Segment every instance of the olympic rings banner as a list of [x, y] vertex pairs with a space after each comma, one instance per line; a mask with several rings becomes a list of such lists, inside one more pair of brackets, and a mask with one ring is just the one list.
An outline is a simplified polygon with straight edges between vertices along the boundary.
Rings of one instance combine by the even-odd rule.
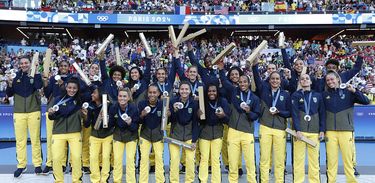
[[279, 14], [259, 15], [257, 14], [253, 15], [249, 14], [243, 15], [188, 15], [154, 14], [114, 14], [92, 13], [78, 13], [56, 12], [33, 11], [11, 10], [4, 10], [0, 10], [0, 20], [7, 21], [43, 22], [50, 23], [61, 23], [84, 24], [125, 24], [158, 25], [182, 25], [186, 22], [192, 25], [282, 25], [291, 25], [322, 24], [326, 25], [335, 24], [375, 24], [375, 13], [340, 14]]
[[[375, 127], [375, 105], [369, 105], [367, 106], [355, 106], [354, 111], [354, 115], [355, 135], [357, 138], [364, 139], [373, 140], [375, 139], [375, 135], [374, 131]], [[13, 118], [13, 106], [9, 105], [0, 105], [0, 120], [1, 118], [0, 125], [0, 141], [7, 141], [15, 139], [14, 131]], [[41, 138], [46, 138], [46, 115], [45, 117], [46, 106], [42, 106], [41, 131]], [[254, 135], [258, 138], [259, 123], [256, 123], [255, 128], [256, 126]]]

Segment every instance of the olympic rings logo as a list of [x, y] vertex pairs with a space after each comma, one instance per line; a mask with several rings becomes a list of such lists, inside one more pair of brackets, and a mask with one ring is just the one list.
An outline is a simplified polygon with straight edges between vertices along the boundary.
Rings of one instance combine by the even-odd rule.
[[108, 16], [97, 16], [97, 20], [103, 22], [107, 21], [109, 18]]

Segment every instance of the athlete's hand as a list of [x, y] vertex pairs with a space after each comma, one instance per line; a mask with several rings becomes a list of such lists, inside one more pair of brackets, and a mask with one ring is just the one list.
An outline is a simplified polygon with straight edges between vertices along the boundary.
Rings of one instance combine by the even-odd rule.
[[296, 137], [298, 140], [301, 140], [303, 136], [302, 132], [298, 131], [297, 130]]

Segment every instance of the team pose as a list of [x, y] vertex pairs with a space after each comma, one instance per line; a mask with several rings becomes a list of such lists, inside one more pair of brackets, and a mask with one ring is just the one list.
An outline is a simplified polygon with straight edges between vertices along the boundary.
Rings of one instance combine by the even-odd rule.
[[[32, 160], [36, 174], [48, 174], [53, 172], [55, 182], [64, 182], [64, 173], [68, 160], [72, 170], [72, 182], [82, 182], [82, 173], [90, 173], [90, 180], [94, 183], [108, 182], [112, 173], [114, 183], [123, 182], [123, 174], [126, 182], [134, 183], [138, 182], [145, 183], [149, 182], [149, 171], [155, 171], [155, 182], [162, 183], [168, 180], [172, 183], [180, 182], [180, 162], [184, 167], [186, 183], [192, 183], [197, 177], [200, 182], [209, 182], [209, 168], [211, 172], [211, 182], [220, 183], [222, 179], [220, 157], [229, 172], [228, 182], [238, 182], [242, 172], [242, 156], [246, 170], [246, 182], [269, 182], [269, 173], [273, 166], [275, 182], [281, 183], [285, 181], [285, 171], [287, 135], [286, 129], [291, 128], [295, 133], [291, 140], [292, 146], [293, 182], [298, 183], [305, 182], [305, 158], [307, 153], [308, 175], [308, 182], [320, 183], [320, 143], [325, 140], [327, 159], [327, 175], [329, 183], [336, 182], [339, 152], [341, 152], [347, 182], [357, 182], [354, 174], [355, 162], [353, 107], [356, 102], [365, 105], [371, 103], [367, 97], [351, 85], [339, 86], [348, 81], [358, 73], [363, 62], [363, 55], [359, 53], [354, 69], [343, 73], [337, 73], [337, 60], [331, 60], [326, 64], [328, 72], [325, 76], [317, 77], [306, 74], [306, 64], [298, 58], [292, 64], [284, 48], [282, 51], [285, 69], [278, 68], [273, 64], [268, 65], [264, 75], [259, 67], [257, 58], [250, 66], [253, 75], [246, 74], [241, 68], [235, 66], [225, 71], [223, 62], [211, 63], [213, 58], [204, 57], [204, 66], [200, 64], [193, 50], [193, 46], [188, 42], [188, 54], [192, 66], [185, 68], [185, 61], [178, 57], [177, 49], [173, 49], [173, 58], [167, 67], [155, 68], [155, 76], [151, 75], [151, 64], [152, 56], [144, 57], [144, 67], [133, 65], [127, 69], [120, 65], [112, 66], [108, 73], [106, 61], [103, 54], [99, 54], [97, 60], [90, 65], [88, 75], [89, 84], [81, 75], [68, 72], [69, 62], [61, 61], [58, 65], [58, 76], [30, 75], [31, 63], [29, 58], [20, 58], [20, 67], [15, 77], [8, 80], [7, 95], [14, 97], [14, 122], [16, 138], [17, 168], [13, 177], [19, 177], [26, 169], [27, 156], [26, 152], [27, 130], [30, 134], [32, 149]], [[40, 94], [48, 98], [47, 113], [47, 160], [43, 171], [42, 164], [40, 140], [41, 111]], [[259, 131], [260, 157], [258, 177], [256, 165], [254, 127], [256, 122], [260, 123]], [[307, 137], [317, 145], [312, 147], [304, 141]], [[175, 140], [164, 147], [165, 138]], [[138, 158], [139, 177], [136, 176], [136, 163]], [[164, 167], [164, 161], [169, 161], [169, 171]], [[165, 160], [164, 156], [167, 151], [167, 146], [170, 159]], [[198, 87], [203, 87], [203, 97], [198, 91]], [[123, 172], [124, 154], [127, 169]], [[169, 179], [164, 175], [169, 172]], [[177, 81], [178, 87], [174, 87]]]

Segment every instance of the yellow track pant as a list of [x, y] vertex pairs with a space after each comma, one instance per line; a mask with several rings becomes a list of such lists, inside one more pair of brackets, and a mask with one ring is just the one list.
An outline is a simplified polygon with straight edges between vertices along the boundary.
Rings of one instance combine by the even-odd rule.
[[41, 114], [39, 110], [35, 112], [27, 113], [14, 113], [14, 126], [16, 142], [16, 155], [18, 163], [17, 166], [19, 168], [25, 168], [27, 164], [27, 147], [28, 131], [30, 135], [31, 144], [32, 148], [32, 162], [35, 167], [41, 166], [42, 162], [41, 148], [40, 135], [40, 131], [41, 119], [40, 121]]
[[[90, 152], [90, 171], [91, 169], [90, 179], [92, 183], [106, 183], [108, 178], [109, 178], [110, 166], [110, 157], [112, 150], [112, 148], [113, 136], [111, 135], [105, 138], [99, 138], [92, 136], [90, 138], [90, 146], [89, 144]], [[101, 171], [100, 172], [99, 163], [99, 159], [101, 159], [102, 167]]]
[[123, 158], [125, 147], [126, 149], [126, 182], [129, 183], [136, 183], [135, 172], [135, 158], [137, 145], [137, 141], [131, 141], [126, 143], [114, 140], [113, 145], [114, 162], [114, 166], [113, 175], [114, 183], [121, 183], [122, 181], [123, 169]]
[[[196, 143], [197, 145], [195, 151], [195, 166], [199, 166], [200, 162], [200, 156], [201, 158], [199, 147], [199, 138]], [[184, 166], [186, 166], [186, 161], [185, 163], [186, 157], [186, 153], [184, 148], [183, 147], [181, 156], [180, 161], [180, 163]]]
[[[48, 117], [48, 112], [45, 113], [46, 119], [46, 137], [47, 143], [46, 141], [47, 149], [46, 166], [52, 167], [52, 158], [53, 160], [52, 151], [52, 138], [53, 124], [53, 120], [49, 120]], [[66, 166], [67, 155], [65, 152], [63, 160], [62, 161], [63, 166]], [[65, 144], [65, 151], [67, 151], [67, 147]]]
[[[196, 163], [195, 161], [195, 166], [199, 166], [200, 162], [200, 156], [201, 158], [199, 146], [198, 144], [195, 150], [195, 157]], [[184, 166], [186, 166], [186, 161], [185, 163], [186, 158], [186, 154], [185, 149], [182, 149], [182, 153], [180, 163]], [[199, 144], [199, 140], [198, 139], [196, 143]]]
[[[150, 166], [155, 166], [155, 155], [154, 150], [152, 147], [149, 157], [149, 162]], [[166, 127], [166, 132], [167, 136], [169, 136], [170, 128], [171, 128], [171, 124], [169, 122]], [[141, 129], [140, 127], [139, 129]]]
[[[284, 181], [285, 160], [286, 156], [286, 132], [283, 130], [281, 130], [270, 128], [261, 124], [259, 129], [260, 151], [260, 181], [263, 183], [269, 183], [269, 169], [271, 169], [270, 164], [271, 159], [273, 155], [275, 169], [274, 169], [275, 183], [283, 183]], [[273, 149], [273, 154], [272, 152]]]
[[293, 146], [293, 175], [294, 183], [301, 183], [305, 182], [305, 162], [306, 150], [307, 148], [308, 160], [308, 182], [311, 183], [320, 183], [320, 168], [319, 157], [320, 147], [319, 134], [315, 133], [312, 133], [302, 132], [303, 135], [309, 139], [317, 143], [317, 144], [316, 148], [302, 141], [298, 140], [294, 137]]
[[[228, 144], [227, 140], [228, 134], [228, 129], [229, 129], [228, 125], [224, 124], [223, 135], [222, 145], [221, 154], [222, 159], [224, 167], [225, 166], [229, 166], [228, 153]], [[238, 168], [242, 168], [242, 156], [237, 157], [239, 158]]]
[[82, 166], [85, 167], [89, 167], [90, 165], [90, 161], [89, 163], [90, 157], [89, 142], [91, 134], [91, 127], [87, 128], [86, 129], [83, 125], [82, 127]]
[[228, 155], [228, 145], [227, 141], [228, 131], [228, 127], [229, 129], [228, 125], [224, 124], [223, 135], [222, 145], [221, 154], [222, 159], [224, 167], [225, 166], [229, 166]]
[[212, 171], [211, 182], [220, 183], [221, 181], [221, 177], [220, 158], [220, 154], [222, 143], [222, 138], [218, 138], [213, 140], [208, 140], [200, 139], [199, 142], [200, 156], [201, 154], [200, 163], [199, 176], [200, 182], [206, 183], [208, 180], [208, 173], [209, 159], [211, 159], [211, 165]]
[[[91, 132], [91, 126], [87, 128], [86, 128], [82, 125], [81, 135], [82, 137], [82, 166], [85, 167], [89, 167], [90, 165], [90, 161], [89, 163], [90, 157], [89, 140], [90, 140]], [[71, 159], [69, 159], [69, 163], [71, 164]]]
[[255, 165], [254, 142], [254, 138], [253, 134], [239, 131], [229, 127], [228, 132], [228, 136], [227, 140], [228, 144], [228, 149], [230, 153], [228, 154], [229, 164], [229, 173], [228, 178], [230, 183], [238, 182], [238, 170], [239, 158], [237, 157], [242, 157], [241, 153], [242, 154], [243, 154], [245, 161], [247, 173], [247, 182], [252, 183], [256, 183], [256, 176], [255, 172], [256, 170]]
[[148, 183], [149, 181], [149, 164], [150, 162], [148, 158], [150, 153], [151, 145], [155, 155], [155, 173], [156, 183], [165, 183], [164, 170], [163, 154], [164, 150], [164, 143], [161, 141], [155, 142], [153, 143], [143, 138], [140, 138], [139, 145], [140, 143], [141, 158], [139, 183]]
[[58, 134], [56, 134], [52, 135], [52, 145], [53, 167], [53, 174], [55, 179], [55, 183], [63, 183], [64, 181], [64, 176], [62, 168], [63, 164], [60, 162], [63, 162], [63, 159], [66, 155], [66, 150], [60, 147], [65, 147], [67, 142], [70, 150], [70, 155], [72, 170], [72, 182], [74, 183], [78, 183], [82, 182], [81, 180], [82, 174], [81, 165], [82, 143], [81, 137], [81, 133], [77, 132], [78, 133]]
[[328, 183], [336, 183], [336, 179], [338, 167], [338, 160], [339, 154], [338, 152], [340, 148], [344, 169], [346, 177], [346, 181], [349, 183], [356, 183], [357, 181], [354, 175], [353, 164], [353, 132], [347, 131], [326, 131], [326, 142], [327, 164], [327, 171]]
[[[172, 144], [169, 144], [170, 158], [170, 183], [179, 183], [179, 172], [180, 154], [180, 150], [181, 150], [180, 146]], [[194, 181], [195, 177], [195, 150], [193, 150], [185, 149], [186, 157], [185, 161], [186, 163], [186, 168], [185, 181], [186, 183], [190, 183]], [[184, 142], [190, 144], [193, 142], [190, 140]]]
[[153, 149], [151, 149], [151, 151], [149, 153], [149, 159], [148, 159], [150, 166], [155, 166], [155, 154]]

